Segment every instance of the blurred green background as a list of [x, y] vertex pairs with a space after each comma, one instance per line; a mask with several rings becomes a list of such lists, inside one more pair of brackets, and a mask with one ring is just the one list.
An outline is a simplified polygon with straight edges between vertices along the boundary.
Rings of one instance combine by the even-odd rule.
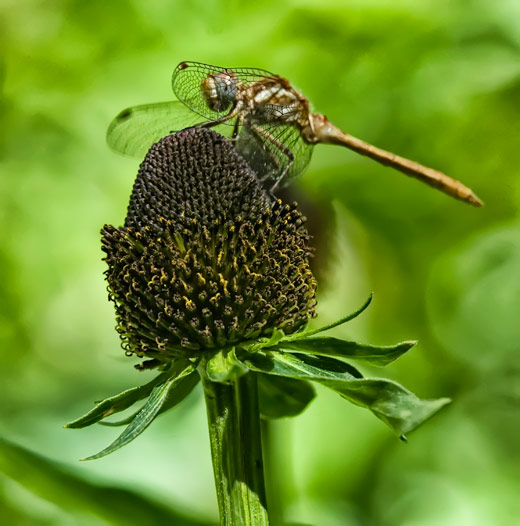
[[62, 425], [88, 410], [94, 401], [150, 379], [153, 373], [138, 373], [120, 349], [103, 278], [99, 230], [104, 223], [121, 224], [139, 162], [108, 151], [104, 133], [111, 119], [126, 106], [172, 99], [169, 76], [182, 59], [221, 65], [261, 67], [287, 77], [334, 123], [360, 138], [453, 175], [469, 185], [487, 204], [477, 210], [337, 146], [318, 146], [306, 174], [298, 181], [298, 191], [324, 214], [329, 249], [320, 251], [320, 322], [327, 322], [358, 307], [372, 290], [377, 295], [364, 316], [337, 330], [339, 336], [381, 344], [416, 338], [421, 344], [386, 370], [365, 372], [394, 378], [423, 397], [451, 396], [455, 402], [401, 444], [379, 420], [324, 389], [302, 416], [274, 424], [271, 442], [275, 489], [288, 521], [324, 526], [513, 526], [520, 518], [520, 359], [520, 3], [516, 0], [358, 0], [160, 1], [0, 0], [0, 290], [1, 380], [0, 517], [9, 525], [206, 524], [216, 521], [216, 507], [203, 400], [198, 391], [174, 411], [160, 418], [131, 445], [102, 460], [81, 464], [76, 460], [98, 451], [114, 439], [118, 430], [97, 426], [80, 431], [62, 430]]

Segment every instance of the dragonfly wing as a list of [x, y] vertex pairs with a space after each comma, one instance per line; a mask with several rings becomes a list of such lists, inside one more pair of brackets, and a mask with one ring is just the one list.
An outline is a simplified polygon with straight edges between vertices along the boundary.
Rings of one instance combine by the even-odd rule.
[[225, 73], [227, 69], [220, 67], [194, 62], [181, 62], [175, 69], [172, 76], [172, 89], [176, 97], [192, 110], [208, 121], [215, 120], [229, 112], [229, 108], [221, 112], [214, 111], [209, 108], [203, 96], [201, 85], [204, 79], [213, 74]]
[[196, 114], [179, 101], [170, 101], [136, 106], [123, 110], [111, 123], [107, 131], [107, 142], [112, 150], [130, 156], [142, 158], [151, 146], [160, 139], [174, 132], [194, 125], [201, 121], [200, 116]]
[[[226, 74], [237, 80], [239, 86], [247, 85], [254, 82], [277, 77], [268, 71], [252, 68], [227, 68], [196, 62], [181, 62], [175, 69], [172, 76], [172, 89], [177, 98], [185, 104], [193, 111], [197, 113], [209, 121], [214, 120], [227, 114], [231, 108], [228, 108], [220, 112], [214, 111], [209, 108], [203, 96], [201, 84], [210, 75]], [[232, 121], [229, 124], [233, 125]]]
[[235, 146], [238, 152], [245, 158], [260, 180], [270, 182], [275, 178], [277, 173], [279, 173], [284, 161], [284, 157], [279, 150], [275, 148], [273, 152], [265, 142], [265, 138], [247, 126], [243, 126], [235, 142]]
[[[300, 175], [305, 169], [309, 163], [313, 152], [313, 146], [305, 141], [304, 140], [299, 129], [293, 125], [277, 126], [273, 131], [273, 136], [292, 152], [294, 158], [286, 176], [286, 182], [289, 182], [291, 178]], [[285, 182], [282, 182], [281, 186], [285, 186]]]
[[285, 186], [292, 178], [300, 174], [308, 164], [312, 155], [313, 147], [304, 141], [299, 130], [296, 126], [288, 124], [274, 124], [256, 124], [255, 127], [260, 133], [253, 128], [246, 125], [241, 128], [236, 144], [236, 148], [245, 158], [261, 179], [276, 183], [281, 175], [287, 170], [280, 184], [281, 187]]

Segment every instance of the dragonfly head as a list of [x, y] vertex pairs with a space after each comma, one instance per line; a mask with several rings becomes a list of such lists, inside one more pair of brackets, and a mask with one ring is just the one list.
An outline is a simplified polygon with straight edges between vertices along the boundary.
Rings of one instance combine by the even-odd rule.
[[230, 108], [236, 100], [237, 88], [237, 77], [231, 72], [222, 71], [224, 72], [213, 73], [204, 78], [201, 83], [201, 90], [207, 105], [212, 111], [218, 112], [222, 112]]

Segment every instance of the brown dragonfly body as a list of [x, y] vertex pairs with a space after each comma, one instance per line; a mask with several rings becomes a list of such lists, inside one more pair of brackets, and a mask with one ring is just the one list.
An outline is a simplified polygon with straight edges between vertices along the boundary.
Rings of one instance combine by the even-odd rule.
[[[475, 206], [481, 206], [482, 202], [467, 186], [443, 173], [376, 147], [344, 132], [332, 124], [324, 115], [311, 112], [308, 100], [284, 78], [263, 70], [246, 68], [224, 68], [193, 62], [181, 62], [175, 70], [172, 79], [173, 90], [181, 102], [190, 110], [207, 120], [193, 124], [206, 127], [232, 126], [231, 139], [235, 141], [238, 149], [271, 185], [271, 191], [302, 171], [310, 160], [313, 146], [318, 143], [341, 145], [383, 164], [422, 181], [452, 196]], [[160, 104], [132, 108], [121, 113], [109, 127], [108, 140], [115, 150], [123, 151], [128, 150], [129, 140], [122, 140], [120, 130], [124, 131], [129, 118], [144, 112], [155, 112], [154, 105], [159, 112]]]

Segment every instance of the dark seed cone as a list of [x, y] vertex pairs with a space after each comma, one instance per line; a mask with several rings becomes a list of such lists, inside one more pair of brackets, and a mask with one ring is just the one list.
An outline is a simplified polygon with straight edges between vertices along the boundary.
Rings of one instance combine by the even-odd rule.
[[279, 201], [273, 205], [244, 159], [236, 152], [231, 143], [212, 131], [196, 128], [165, 137], [151, 148], [141, 166], [133, 190], [124, 227], [104, 226], [102, 242], [108, 266], [106, 274], [110, 296], [116, 306], [117, 328], [127, 353], [166, 361], [178, 355], [223, 347], [269, 335], [277, 328], [289, 333], [299, 329], [314, 314], [316, 282], [309, 268], [309, 237], [303, 225], [305, 219], [294, 206], [284, 205]]

